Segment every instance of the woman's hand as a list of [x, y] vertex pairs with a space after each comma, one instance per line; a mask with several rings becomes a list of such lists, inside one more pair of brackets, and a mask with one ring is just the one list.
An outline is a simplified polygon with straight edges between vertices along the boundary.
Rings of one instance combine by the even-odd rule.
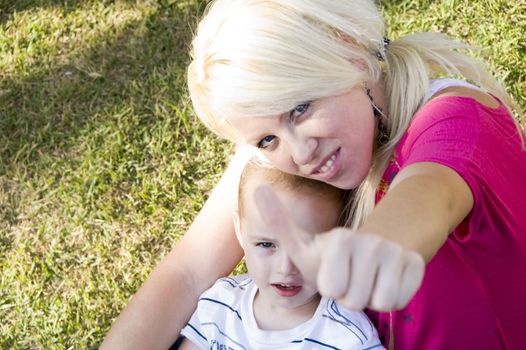
[[354, 231], [344, 228], [335, 228], [328, 232], [315, 235], [305, 232], [290, 220], [287, 211], [273, 192], [267, 186], [262, 186], [256, 190], [255, 197], [260, 213], [272, 230], [283, 233], [280, 242], [300, 271], [305, 279], [317, 283], [320, 294], [326, 297], [333, 298], [349, 308], [360, 310], [366, 307], [376, 310], [387, 311], [405, 307], [421, 285], [424, 273], [425, 263], [423, 258], [415, 252], [405, 249], [399, 244], [372, 233]]

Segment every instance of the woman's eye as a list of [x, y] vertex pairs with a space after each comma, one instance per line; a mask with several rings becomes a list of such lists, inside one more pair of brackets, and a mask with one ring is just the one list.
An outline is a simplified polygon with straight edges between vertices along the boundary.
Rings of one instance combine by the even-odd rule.
[[273, 135], [268, 135], [263, 138], [257, 143], [257, 147], [260, 148], [264, 149], [268, 147], [272, 142], [275, 138], [275, 136]]
[[273, 248], [274, 246], [274, 244], [270, 242], [260, 242], [256, 244], [256, 246], [264, 248]]
[[291, 110], [289, 115], [292, 120], [293, 120], [299, 117], [305, 113], [308, 109], [310, 106], [310, 102], [306, 102], [298, 105], [292, 110]]

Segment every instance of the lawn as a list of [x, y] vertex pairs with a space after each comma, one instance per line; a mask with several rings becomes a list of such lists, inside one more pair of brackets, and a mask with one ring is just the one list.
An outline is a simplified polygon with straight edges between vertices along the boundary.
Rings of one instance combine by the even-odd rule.
[[[97, 346], [117, 315], [155, 266], [184, 233], [219, 176], [233, 147], [206, 131], [194, 117], [186, 92], [185, 77], [189, 42], [196, 20], [206, 5], [206, 1], [190, 0], [85, 1], [77, 0], [0, 0], [0, 349], [84, 349]], [[475, 54], [489, 61], [522, 108], [526, 108], [526, 3], [518, 1], [384, 1], [383, 5], [392, 38], [414, 31], [437, 30], [485, 49]]]

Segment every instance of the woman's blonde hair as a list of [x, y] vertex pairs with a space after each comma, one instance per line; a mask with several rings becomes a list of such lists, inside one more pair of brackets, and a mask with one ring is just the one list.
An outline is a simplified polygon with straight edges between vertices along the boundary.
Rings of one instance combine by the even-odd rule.
[[188, 69], [188, 83], [191, 97], [196, 113], [206, 126], [223, 137], [236, 141], [238, 137], [228, 123], [228, 117], [248, 117], [276, 115], [289, 111], [300, 103], [345, 93], [357, 85], [369, 81], [375, 82], [385, 79], [387, 105], [387, 125], [390, 141], [375, 150], [370, 174], [350, 196], [348, 226], [357, 228], [374, 206], [374, 193], [394, 148], [401, 138], [429, 88], [430, 79], [444, 74], [463, 77], [496, 96], [512, 107], [517, 107], [503, 87], [474, 59], [457, 50], [470, 48], [439, 33], [417, 33], [393, 40], [386, 51], [383, 46], [385, 24], [373, 0], [216, 0], [211, 3], [192, 43], [192, 61]]

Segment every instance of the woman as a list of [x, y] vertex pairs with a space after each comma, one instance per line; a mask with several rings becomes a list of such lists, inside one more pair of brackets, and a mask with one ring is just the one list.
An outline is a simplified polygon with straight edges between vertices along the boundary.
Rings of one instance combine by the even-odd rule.
[[[288, 246], [298, 249], [293, 258], [301, 271], [317, 280], [320, 293], [355, 308], [370, 307], [384, 345], [396, 349], [452, 349], [462, 348], [493, 349], [525, 349], [522, 315], [526, 312], [526, 236], [526, 222], [521, 202], [526, 195], [526, 154], [522, 143], [523, 133], [506, 106], [516, 107], [501, 86], [470, 58], [454, 50], [466, 47], [433, 33], [415, 34], [392, 41], [383, 39], [384, 23], [373, 1], [273, 0], [220, 0], [213, 2], [193, 41], [193, 60], [189, 68], [189, 86], [196, 113], [211, 130], [238, 143], [251, 145], [282, 171], [319, 180], [350, 191], [348, 229], [333, 230], [306, 244], [293, 235]], [[158, 267], [115, 324], [106, 341], [109, 345], [131, 329], [127, 343], [142, 348], [168, 347], [190, 315], [200, 293], [219, 277], [229, 273], [241, 257], [230, 218], [235, 205], [235, 187], [244, 156], [238, 154], [184, 238]], [[262, 211], [276, 230], [291, 230], [290, 224], [271, 209], [272, 194], [263, 197]], [[460, 76], [476, 85], [460, 80], [432, 80], [441, 75]]]

